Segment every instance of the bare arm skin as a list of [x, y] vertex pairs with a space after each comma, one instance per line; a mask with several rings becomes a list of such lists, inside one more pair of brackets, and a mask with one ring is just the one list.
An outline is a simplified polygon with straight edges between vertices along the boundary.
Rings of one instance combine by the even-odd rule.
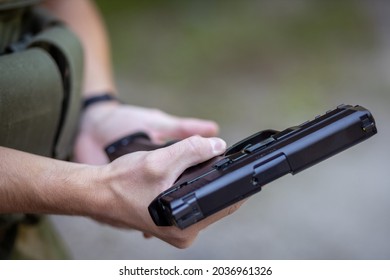
[[110, 164], [97, 166], [65, 162], [38, 156], [6, 148], [0, 147], [0, 213], [45, 213], [87, 216], [118, 227], [136, 229], [159, 238], [177, 247], [182, 248], [189, 246], [196, 237], [200, 230], [234, 210], [237, 206], [225, 210], [183, 231], [174, 227], [156, 227], [150, 218], [147, 208], [150, 202], [162, 191], [170, 187], [178, 176], [187, 168], [221, 153], [225, 150], [226, 144], [218, 138], [203, 138], [199, 136], [193, 136], [166, 148], [157, 150], [153, 152], [138, 152], [120, 158]]

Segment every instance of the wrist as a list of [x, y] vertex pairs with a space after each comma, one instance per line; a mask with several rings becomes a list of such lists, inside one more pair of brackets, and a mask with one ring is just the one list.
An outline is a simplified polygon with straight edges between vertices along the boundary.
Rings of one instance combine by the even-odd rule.
[[34, 205], [32, 213], [43, 213], [82, 216], [86, 217], [97, 218], [104, 221], [107, 214], [113, 206], [112, 204], [113, 198], [109, 186], [109, 178], [104, 170], [106, 166], [96, 166], [83, 164], [55, 161], [51, 168], [42, 173], [37, 182], [42, 182], [34, 192], [38, 200], [30, 205]]
[[[53, 169], [49, 169], [42, 174], [42, 181], [47, 181], [42, 183], [43, 187], [39, 189], [41, 193], [40, 197], [44, 198], [41, 202], [42, 212], [57, 214], [87, 216], [97, 207], [97, 203], [95, 199], [96, 179], [99, 173], [98, 169], [94, 166], [75, 163], [61, 162], [57, 162], [53, 165]], [[54, 177], [52, 174], [58, 174]]]
[[83, 216], [95, 218], [96, 217], [103, 217], [105, 213], [111, 207], [110, 202], [113, 201], [111, 193], [108, 187], [109, 180], [107, 176], [103, 166], [99, 166], [71, 163], [72, 166], [70, 167], [57, 177], [57, 183], [53, 185], [60, 192], [55, 195], [53, 200], [47, 200], [48, 204], [43, 207], [48, 210], [43, 212], [58, 214]]
[[107, 103], [120, 103], [120, 102], [116, 94], [113, 93], [108, 91], [103, 92], [93, 93], [87, 95], [83, 100], [82, 103], [82, 109], [85, 110], [90, 107], [95, 105]]
[[[120, 182], [125, 178], [123, 169], [114, 168], [109, 164], [97, 166], [96, 172], [92, 179], [91, 183], [93, 184], [93, 191], [89, 196], [87, 203], [88, 207], [84, 208], [85, 212], [81, 214], [90, 217], [98, 221], [103, 222], [118, 227], [127, 227], [135, 228], [131, 225], [132, 219], [130, 218], [134, 211], [130, 209], [129, 205], [124, 205], [123, 201], [126, 196], [117, 191], [118, 185], [124, 184]], [[129, 184], [128, 180], [126, 184]]]
[[80, 211], [78, 214], [82, 216], [86, 216], [99, 219], [97, 220], [104, 220], [104, 217], [110, 208], [114, 207], [110, 202], [114, 201], [111, 194], [109, 186], [110, 179], [106, 171], [105, 173], [106, 165], [102, 166], [88, 166], [87, 170], [81, 171], [85, 175], [83, 175], [78, 178], [83, 178], [83, 185], [77, 187], [78, 191], [78, 195], [77, 196], [81, 197], [80, 206]]

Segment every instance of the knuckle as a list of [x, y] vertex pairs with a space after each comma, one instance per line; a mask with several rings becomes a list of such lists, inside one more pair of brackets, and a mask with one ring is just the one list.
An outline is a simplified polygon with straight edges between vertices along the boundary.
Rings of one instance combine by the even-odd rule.
[[192, 243], [192, 241], [184, 240], [182, 241], [181, 241], [178, 243], [177, 243], [176, 247], [179, 249], [184, 249], [189, 248]]
[[180, 230], [176, 228], [173, 227], [173, 228], [169, 230], [168, 237], [166, 241], [175, 247], [179, 249], [185, 249], [191, 246], [196, 238], [198, 234], [198, 230], [190, 229]]
[[186, 236], [180, 236], [182, 237], [177, 237], [174, 242], [174, 246], [180, 249], [184, 249], [189, 248], [192, 244], [195, 238], [190, 237]]
[[157, 108], [150, 108], [149, 111], [149, 113], [155, 117], [161, 117], [167, 115], [165, 112]]
[[200, 157], [203, 157], [204, 155], [205, 147], [204, 142], [204, 138], [198, 135], [194, 135], [196, 136], [192, 136], [187, 139], [189, 152], [194, 155], [196, 155]]
[[144, 162], [143, 163], [144, 169], [143, 169], [146, 174], [147, 177], [153, 179], [159, 179], [163, 177], [165, 173], [163, 167], [164, 166], [160, 158], [155, 156], [153, 152], [149, 153], [147, 153], [144, 158]]
[[237, 203], [233, 204], [233, 205], [229, 207], [227, 214], [230, 215], [232, 214], [240, 208], [241, 204], [242, 203]]

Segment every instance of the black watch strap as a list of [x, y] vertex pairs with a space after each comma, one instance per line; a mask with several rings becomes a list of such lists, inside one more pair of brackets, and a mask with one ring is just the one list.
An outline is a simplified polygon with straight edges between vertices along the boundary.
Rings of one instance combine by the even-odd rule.
[[116, 100], [114, 101], [119, 101], [117, 97], [112, 94], [108, 93], [103, 93], [103, 94], [91, 96], [91, 97], [86, 98], [83, 100], [82, 109], [85, 110], [85, 109], [93, 104], [101, 102], [111, 101]]

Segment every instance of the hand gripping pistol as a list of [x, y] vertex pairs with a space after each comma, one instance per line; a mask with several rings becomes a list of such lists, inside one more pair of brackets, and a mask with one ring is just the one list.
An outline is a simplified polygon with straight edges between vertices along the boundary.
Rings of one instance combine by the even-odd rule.
[[[246, 138], [227, 149], [225, 153], [210, 160], [187, 169], [170, 188], [158, 195], [151, 203], [148, 209], [151, 216], [157, 226], [169, 226], [174, 225], [183, 229], [235, 203], [260, 191], [264, 185], [288, 173], [295, 174], [369, 138], [377, 133], [375, 121], [370, 112], [362, 106], [341, 105], [334, 109], [327, 112], [299, 125], [280, 131], [270, 129], [261, 131]], [[142, 150], [152, 150], [171, 144], [171, 143], [161, 146], [153, 144], [145, 133], [140, 132], [123, 138], [106, 147], [106, 152], [111, 161], [126, 153]]]

